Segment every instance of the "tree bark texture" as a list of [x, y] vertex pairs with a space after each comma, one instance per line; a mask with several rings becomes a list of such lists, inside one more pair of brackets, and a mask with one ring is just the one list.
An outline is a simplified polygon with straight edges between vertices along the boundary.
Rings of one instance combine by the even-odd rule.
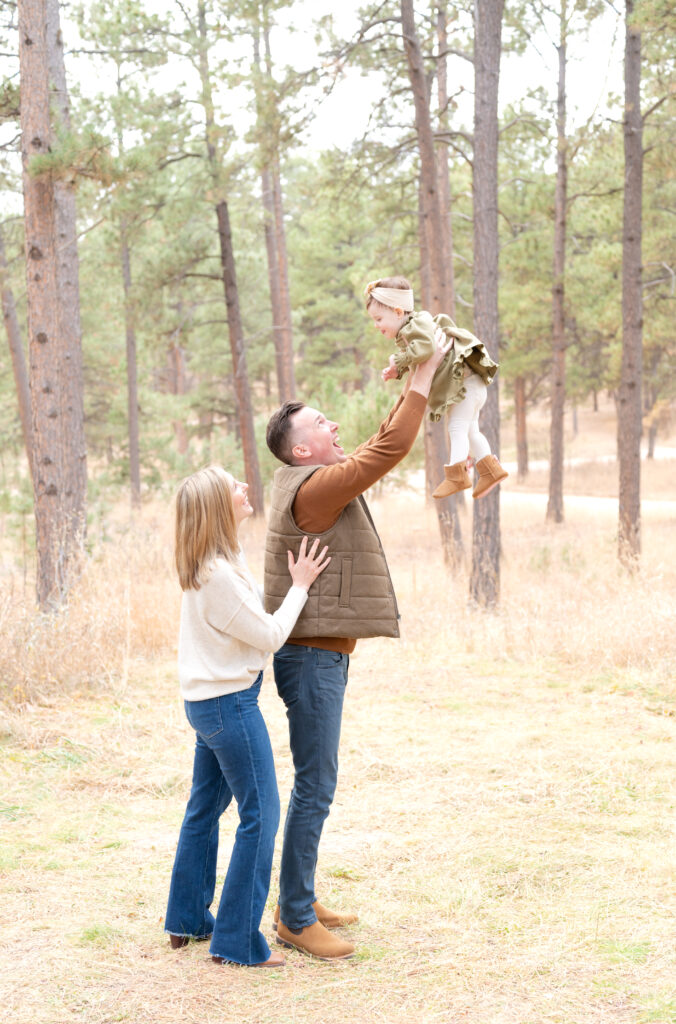
[[296, 399], [296, 391], [291, 306], [288, 273], [288, 258], [284, 220], [282, 187], [278, 151], [272, 161], [271, 172], [274, 213], [274, 228], [276, 256], [276, 268], [279, 285], [280, 318], [283, 378], [283, 384], [280, 390], [280, 401]]
[[26, 361], [13, 291], [9, 283], [7, 262], [3, 235], [0, 229], [0, 286], [3, 316], [11, 358], [17, 396], [23, 440], [30, 472], [32, 477], [33, 442], [30, 388]]
[[617, 443], [619, 467], [619, 559], [628, 567], [633, 567], [640, 554], [640, 445], [642, 422], [642, 175], [643, 168], [642, 121], [640, 104], [641, 54], [641, 35], [631, 24], [634, 7], [633, 0], [626, 0], [624, 151], [625, 166], [623, 216], [622, 322], [623, 328], [621, 378], [617, 401]]
[[524, 376], [520, 376], [515, 379], [514, 386], [515, 416], [517, 461], [517, 479], [523, 482], [528, 474], [528, 451], [526, 405], [526, 384]]
[[422, 213], [425, 224], [425, 237], [428, 248], [431, 274], [431, 291], [429, 309], [433, 314], [445, 311], [445, 304], [448, 300], [447, 290], [447, 268], [444, 260], [445, 246], [442, 224], [443, 213], [440, 202], [435, 154], [434, 137], [431, 120], [429, 94], [423, 58], [415, 27], [413, 4], [411, 0], [401, 0], [401, 16], [404, 47], [407, 59], [409, 76], [414, 102], [416, 131], [420, 163], [420, 185], [422, 193]]
[[[188, 386], [185, 350], [177, 341], [173, 341], [170, 345], [167, 352], [168, 364], [168, 379], [170, 393], [178, 396], [187, 394]], [[189, 446], [187, 429], [183, 419], [175, 419], [172, 421], [178, 452], [182, 455], [187, 454]]]
[[[416, 130], [419, 150], [420, 167], [418, 197], [418, 215], [422, 297], [423, 307], [434, 313], [445, 311], [444, 303], [449, 297], [447, 292], [446, 255], [451, 247], [445, 234], [438, 187], [437, 170], [429, 105], [429, 96], [420, 47], [415, 30], [412, 5], [402, 0], [402, 28], [406, 50], [409, 55], [409, 77], [415, 101]], [[426, 494], [429, 498], [434, 487], [444, 479], [444, 469], [448, 456], [448, 441], [444, 422], [432, 423], [426, 420], [424, 430]], [[462, 540], [455, 496], [435, 501], [442, 548], [446, 564], [452, 567], [460, 563], [462, 556]]]
[[264, 511], [264, 498], [255, 438], [253, 411], [248, 376], [244, 338], [240, 310], [228, 206], [224, 199], [217, 204], [218, 225], [222, 268], [233, 369], [234, 382], [239, 416], [239, 422], [246, 478], [249, 486], [249, 499], [256, 515], [262, 515]]
[[137, 353], [134, 314], [131, 291], [132, 287], [130, 256], [126, 226], [122, 220], [120, 227], [120, 253], [123, 283], [126, 348], [128, 413], [129, 468], [132, 506], [139, 507], [141, 502], [140, 456], [139, 451], [139, 418], [137, 372]]
[[[473, 180], [474, 227], [474, 330], [494, 359], [498, 360], [498, 197], [497, 182], [498, 126], [497, 106], [501, 45], [501, 31], [504, 0], [475, 0], [474, 12], [475, 32], [474, 58], [475, 82]], [[498, 604], [500, 584], [500, 522], [499, 489], [495, 489], [475, 503], [473, 521], [472, 568], [470, 580], [470, 597], [481, 606], [490, 608]], [[481, 416], [481, 427], [495, 455], [499, 456], [499, 420], [498, 383], [497, 379], [488, 387], [488, 397]]]
[[262, 14], [265, 55], [265, 66], [261, 62], [258, 30], [254, 37], [254, 59], [258, 69], [256, 84], [257, 113], [260, 138], [261, 186], [267, 261], [273, 323], [273, 337], [279, 397], [280, 402], [294, 399], [296, 392], [291, 308], [288, 275], [288, 262], [279, 158], [277, 125], [268, 123], [277, 117], [277, 111], [270, 109], [271, 101], [267, 86], [272, 80], [272, 65], [267, 17], [264, 10]]
[[47, 610], [61, 602], [78, 567], [85, 530], [86, 456], [84, 433], [83, 383], [74, 185], [68, 178], [56, 179], [51, 173], [31, 174], [30, 161], [34, 156], [47, 154], [57, 141], [57, 129], [70, 127], [59, 17], [58, 0], [20, 0], [19, 9], [22, 150], [30, 373], [37, 558], [37, 596], [40, 607]]
[[[233, 375], [245, 474], [249, 489], [249, 499], [256, 515], [264, 515], [264, 498], [255, 439], [253, 411], [248, 375], [244, 335], [239, 302], [234, 253], [227, 201], [222, 197], [216, 204], [222, 276], [225, 296], [228, 327], [233, 366]], [[202, 91], [201, 100], [205, 116], [207, 158], [215, 192], [222, 195], [221, 172], [215, 142], [217, 136], [209, 66], [205, 0], [198, 1], [199, 53], [199, 67]]]
[[566, 63], [567, 59], [566, 38], [567, 16], [565, 0], [562, 0], [560, 15], [561, 28], [558, 55], [557, 130], [557, 171], [556, 175], [552, 304], [552, 347], [549, 495], [545, 519], [560, 524], [564, 518], [563, 495], [565, 378], [565, 263], [566, 241], [567, 185], [566, 89]]
[[[445, 143], [441, 143], [436, 150], [437, 167], [439, 186], [440, 207], [442, 220], [443, 258], [446, 275], [443, 309], [451, 318], [455, 319], [455, 302], [453, 256], [453, 234], [451, 212], [451, 197], [448, 148]], [[439, 107], [439, 127], [441, 131], [448, 130], [448, 80], [446, 51], [448, 43], [447, 38], [447, 4], [442, 2], [437, 9], [437, 41], [439, 54], [437, 60], [437, 84]]]
[[[119, 219], [120, 257], [123, 287], [126, 351], [129, 466], [131, 506], [135, 508], [140, 507], [141, 498], [139, 416], [138, 392], [137, 351], [135, 323], [135, 314], [132, 293], [132, 282], [128, 224], [126, 215], [122, 213]], [[124, 151], [124, 141], [123, 122], [118, 107], [115, 118], [118, 154], [122, 155]], [[118, 61], [117, 68], [117, 90], [118, 100], [122, 95], [121, 67]]]

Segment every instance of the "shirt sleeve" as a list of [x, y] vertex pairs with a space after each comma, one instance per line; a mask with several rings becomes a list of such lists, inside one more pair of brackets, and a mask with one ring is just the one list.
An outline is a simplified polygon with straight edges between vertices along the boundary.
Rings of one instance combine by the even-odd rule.
[[319, 468], [300, 487], [293, 506], [294, 518], [299, 529], [312, 533], [321, 533], [335, 523], [345, 506], [379, 480], [405, 457], [414, 444], [426, 408], [426, 397], [415, 391], [410, 391], [397, 402], [376, 434], [341, 463]]
[[204, 617], [208, 624], [223, 633], [264, 652], [275, 651], [285, 643], [307, 599], [307, 593], [304, 588], [292, 585], [279, 608], [272, 614], [266, 614], [257, 591], [253, 591], [227, 563], [218, 563], [210, 578], [202, 587]]

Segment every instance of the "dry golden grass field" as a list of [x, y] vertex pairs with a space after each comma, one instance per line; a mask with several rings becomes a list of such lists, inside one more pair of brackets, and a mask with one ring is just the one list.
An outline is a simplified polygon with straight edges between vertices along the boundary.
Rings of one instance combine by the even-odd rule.
[[[21, 586], [8, 574], [2, 585], [0, 865], [0, 1020], [5, 1024], [635, 1024], [676, 1023], [676, 461], [657, 460], [645, 469], [642, 566], [633, 578], [620, 571], [616, 557], [617, 502], [585, 485], [600, 478], [593, 467], [582, 467], [561, 527], [544, 523], [546, 492], [511, 479], [502, 487], [502, 581], [500, 610], [490, 615], [467, 607], [467, 566], [452, 578], [441, 563], [435, 515], [414, 488], [382, 491], [371, 506], [390, 560], [403, 617], [401, 640], [363, 641], [352, 659], [344, 719], [338, 794], [319, 849], [318, 896], [330, 906], [359, 911], [360, 921], [349, 933], [359, 949], [354, 960], [328, 965], [291, 952], [282, 971], [262, 972], [212, 965], [203, 943], [172, 953], [163, 934], [163, 916], [174, 849], [189, 787], [193, 740], [180, 703], [175, 673], [178, 590], [171, 573], [169, 514], [163, 504], [148, 505], [132, 527], [122, 514], [107, 528], [114, 541], [96, 550], [67, 614], [47, 624], [23, 606]], [[274, 745], [283, 805], [291, 778], [284, 713], [268, 669], [262, 704]], [[264, 525], [251, 522], [244, 540], [251, 565], [259, 575]], [[222, 820], [220, 868], [226, 864], [237, 821], [232, 808]], [[464, 537], [469, 544], [471, 507], [463, 512]], [[272, 938], [270, 909], [262, 925]]]

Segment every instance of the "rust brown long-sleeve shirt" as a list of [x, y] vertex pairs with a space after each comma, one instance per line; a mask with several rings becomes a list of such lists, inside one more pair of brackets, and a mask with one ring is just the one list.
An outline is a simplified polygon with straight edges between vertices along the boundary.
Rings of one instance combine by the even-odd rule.
[[[363, 493], [399, 463], [412, 448], [425, 412], [427, 401], [423, 395], [415, 391], [409, 391], [399, 398], [375, 435], [360, 446], [341, 463], [319, 468], [300, 487], [293, 506], [293, 515], [299, 528], [308, 534], [320, 534], [333, 525], [349, 502]], [[354, 638], [317, 637], [293, 640], [289, 642], [350, 654], [357, 644]]]

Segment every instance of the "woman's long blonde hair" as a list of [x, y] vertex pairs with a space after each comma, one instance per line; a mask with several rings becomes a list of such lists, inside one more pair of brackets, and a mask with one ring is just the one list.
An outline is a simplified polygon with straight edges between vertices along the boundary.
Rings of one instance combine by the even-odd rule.
[[212, 465], [202, 469], [183, 480], [177, 490], [175, 501], [175, 559], [180, 585], [183, 590], [193, 589], [198, 590], [208, 577], [214, 559], [220, 556], [232, 562], [240, 551], [233, 502], [234, 478], [219, 465]]

